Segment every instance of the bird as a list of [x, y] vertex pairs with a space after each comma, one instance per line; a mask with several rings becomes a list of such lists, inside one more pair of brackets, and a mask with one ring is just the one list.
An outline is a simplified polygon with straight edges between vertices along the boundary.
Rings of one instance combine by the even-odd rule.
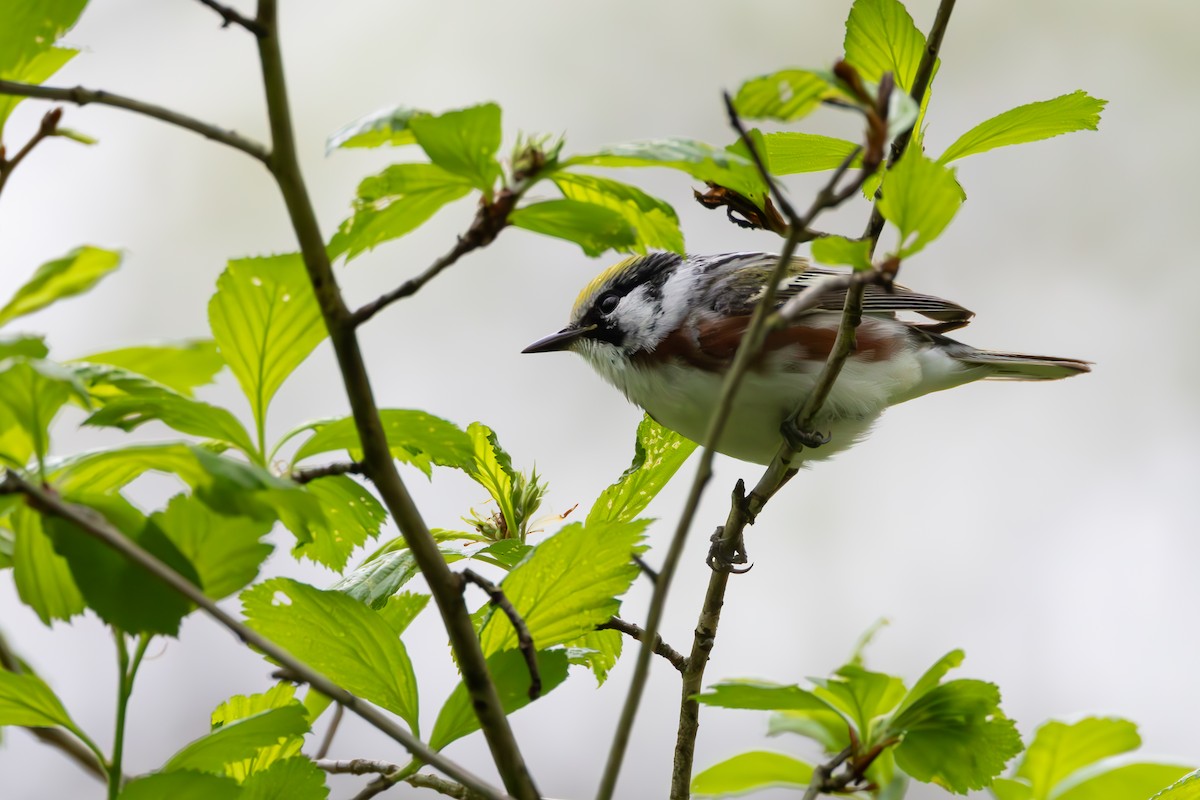
[[[806, 437], [787, 425], [813, 389], [837, 336], [846, 290], [831, 291], [787, 326], [771, 332], [744, 377], [715, 450], [746, 462], [769, 464], [785, 442], [804, 445], [791, 461], [792, 468], [833, 457], [864, 438], [886, 408], [928, 394], [983, 379], [1042, 381], [1060, 379], [1091, 371], [1089, 361], [979, 349], [947, 337], [945, 333], [965, 326], [975, 314], [959, 304], [898, 285], [868, 285], [864, 291], [862, 320], [856, 332], [856, 344]], [[579, 293], [566, 327], [527, 346], [523, 353], [576, 351], [598, 374], [661, 425], [691, 440], [703, 443], [726, 376], [758, 303], [781, 257], [764, 251], [685, 256], [671, 252], [654, 252], [625, 259], [599, 274]], [[793, 257], [777, 290], [775, 308], [844, 271], [809, 263], [805, 258]], [[924, 317], [916, 322], [899, 315]]]

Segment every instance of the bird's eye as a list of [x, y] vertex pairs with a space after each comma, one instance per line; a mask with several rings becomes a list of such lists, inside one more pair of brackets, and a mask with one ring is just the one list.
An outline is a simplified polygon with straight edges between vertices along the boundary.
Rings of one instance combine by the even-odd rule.
[[610, 294], [603, 295], [598, 302], [597, 306], [601, 313], [607, 315], [615, 311], [620, 302], [620, 298], [617, 294]]

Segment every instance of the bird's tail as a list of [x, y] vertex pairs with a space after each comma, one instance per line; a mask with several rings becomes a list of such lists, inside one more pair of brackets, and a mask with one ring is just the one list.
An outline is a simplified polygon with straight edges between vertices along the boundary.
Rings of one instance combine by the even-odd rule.
[[981, 366], [989, 369], [988, 379], [1041, 381], [1060, 379], [1091, 371], [1089, 362], [1076, 359], [979, 350], [964, 346], [962, 351], [953, 352], [953, 356], [959, 361], [969, 366]]

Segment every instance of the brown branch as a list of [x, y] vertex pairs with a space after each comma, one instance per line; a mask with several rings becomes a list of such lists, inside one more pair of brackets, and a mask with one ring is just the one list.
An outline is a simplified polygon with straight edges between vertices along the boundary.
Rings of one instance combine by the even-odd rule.
[[92, 90], [81, 87], [66, 88], [29, 84], [0, 79], [0, 94], [29, 97], [67, 102], [82, 106], [92, 103], [120, 108], [153, 118], [193, 132], [246, 153], [261, 162], [266, 163], [270, 156], [266, 149], [260, 144], [230, 131], [225, 130], [199, 120], [156, 105], [100, 90]]
[[256, 20], [245, 17], [235, 10], [213, 0], [198, 0], [204, 5], [218, 13], [223, 19], [222, 27], [229, 27], [232, 23], [242, 27], [254, 35], [261, 38], [267, 35], [267, 31]]
[[245, 643], [276, 661], [292, 674], [357, 715], [405, 747], [412, 755], [491, 798], [504, 798], [503, 793], [423, 743], [411, 733], [371, 706], [293, 656], [289, 652], [236, 619], [206, 595], [194, 584], [124, 535], [93, 509], [66, 502], [51, 490], [30, 483], [13, 471], [6, 471], [0, 486], [0, 494], [23, 493], [33, 508], [41, 513], [58, 517], [73, 524], [82, 533], [90, 536], [116, 551], [192, 602]]
[[348, 774], [359, 775], [376, 774], [383, 775], [394, 774], [403, 768], [393, 763], [370, 759], [332, 760], [318, 756], [314, 760], [315, 765], [323, 771], [332, 774]]
[[268, 166], [276, 180], [296, 234], [301, 254], [335, 353], [363, 451], [362, 461], [426, 580], [441, 615], [474, 710], [496, 766], [509, 792], [521, 800], [536, 800], [538, 793], [510, 726], [493, 683], [457, 577], [450, 570], [401, 477], [391, 455], [356, 331], [356, 321], [347, 307], [334, 274], [298, 162], [278, 33], [276, 0], [259, 0], [256, 19], [268, 33], [257, 40], [273, 147]]
[[530, 701], [540, 698], [542, 686], [533, 639], [525, 622], [499, 586], [468, 568], [460, 573], [466, 583], [473, 583], [487, 593], [491, 604], [501, 610], [508, 618], [518, 637], [518, 647], [524, 658], [530, 674], [530, 683], [528, 694]]
[[[645, 631], [637, 625], [614, 616], [608, 621], [597, 626], [597, 630], [614, 630], [625, 634], [638, 641], [644, 641]], [[686, 658], [680, 653], [668, 645], [660, 636], [656, 634], [654, 642], [654, 653], [664, 658], [679, 671], [683, 672], [686, 667]]]
[[344, 715], [344, 709], [341, 705], [335, 704], [335, 708], [325, 735], [314, 756], [315, 760], [325, 759], [327, 756]]
[[847, 747], [839, 753], [817, 767], [813, 771], [813, 776], [802, 800], [815, 800], [822, 792], [839, 791], [845, 789], [849, 782], [841, 782], [841, 787], [830, 783], [833, 772], [851, 756], [851, 748]]
[[17, 167], [39, 143], [50, 137], [56, 135], [58, 124], [62, 116], [62, 111], [61, 107], [56, 107], [45, 113], [38, 128], [28, 141], [11, 158], [7, 158], [4, 146], [0, 142], [0, 191], [1, 193], [9, 177]]
[[318, 467], [300, 468], [292, 471], [290, 477], [299, 484], [306, 484], [318, 479], [326, 477], [351, 474], [364, 475], [366, 468], [364, 463], [359, 461], [351, 462], [338, 462]]

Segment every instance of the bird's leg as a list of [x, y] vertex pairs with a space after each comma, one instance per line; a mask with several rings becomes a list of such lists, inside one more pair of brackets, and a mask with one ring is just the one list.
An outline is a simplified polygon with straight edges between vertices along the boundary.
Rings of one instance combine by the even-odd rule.
[[781, 424], [780, 431], [787, 444], [794, 450], [804, 447], [815, 448], [828, 443], [831, 437], [827, 434], [801, 428], [793, 418], [789, 417]]
[[[737, 574], [745, 573], [750, 569], [744, 541], [744, 526], [739, 526], [737, 534], [729, 538], [725, 537], [725, 526], [719, 526], [711, 538], [712, 544], [706, 560], [707, 565], [715, 571]], [[745, 492], [745, 482], [739, 479], [733, 491], [733, 502], [740, 516], [749, 524], [753, 524], [754, 516]]]

